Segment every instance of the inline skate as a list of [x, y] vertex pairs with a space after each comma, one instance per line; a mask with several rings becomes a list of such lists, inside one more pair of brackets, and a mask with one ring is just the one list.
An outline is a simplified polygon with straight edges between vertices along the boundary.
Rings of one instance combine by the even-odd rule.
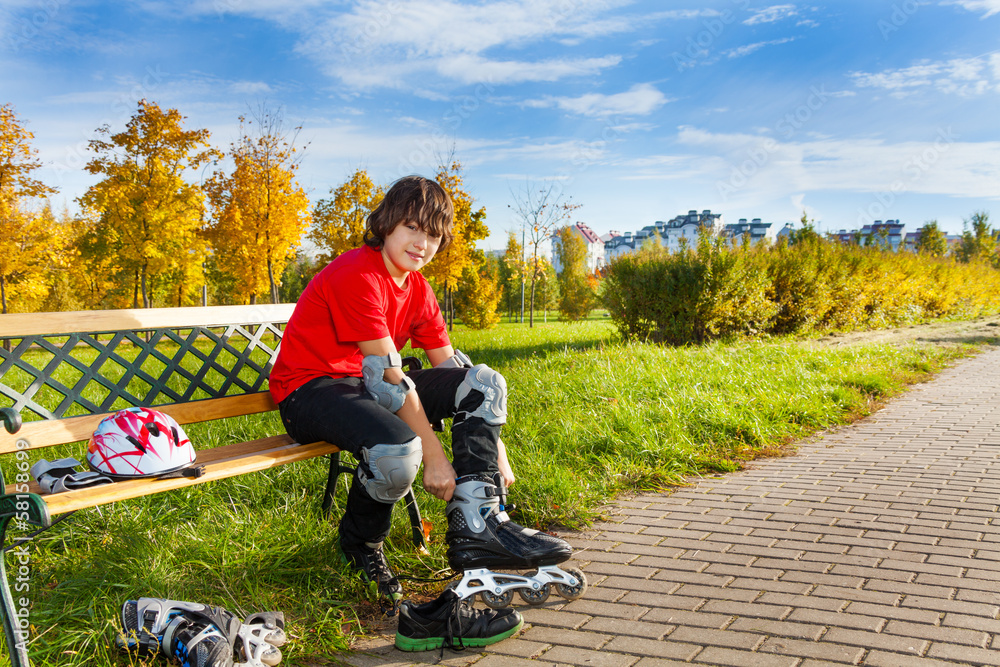
[[196, 603], [154, 598], [140, 598], [127, 601], [122, 608], [122, 632], [116, 642], [120, 648], [137, 653], [140, 658], [149, 658], [159, 652], [179, 660], [183, 666], [212, 667], [272, 667], [280, 662], [282, 654], [278, 647], [286, 642], [283, 612], [262, 612], [253, 614], [243, 623], [233, 614], [223, 608]]
[[[553, 588], [560, 596], [568, 600], [579, 599], [588, 586], [584, 573], [573, 566], [564, 570], [556, 565], [572, 557], [572, 548], [564, 540], [514, 523], [505, 512], [506, 490], [500, 473], [490, 477], [483, 475], [468, 475], [458, 479], [454, 494], [447, 506], [448, 529], [446, 534], [448, 563], [454, 571], [462, 573], [462, 579], [452, 588], [463, 601], [477, 595], [490, 608], [501, 609], [510, 605], [515, 590], [527, 604], [538, 605], [547, 600]], [[515, 574], [509, 570], [534, 570], [528, 574]]]

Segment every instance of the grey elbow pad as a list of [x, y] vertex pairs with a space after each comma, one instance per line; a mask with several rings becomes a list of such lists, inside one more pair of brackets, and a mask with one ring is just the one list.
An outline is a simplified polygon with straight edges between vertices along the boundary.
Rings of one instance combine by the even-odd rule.
[[364, 465], [359, 465], [357, 472], [358, 478], [372, 498], [382, 503], [391, 504], [402, 498], [410, 489], [418, 471], [422, 458], [422, 446], [419, 436], [415, 436], [412, 440], [402, 444], [379, 444], [361, 451]]
[[468, 355], [459, 350], [455, 350], [454, 355], [438, 365], [436, 368], [471, 368], [474, 366]]
[[398, 385], [384, 380], [384, 373], [387, 368], [402, 368], [402, 362], [401, 357], [397, 351], [384, 356], [376, 355], [369, 355], [364, 357], [362, 365], [362, 374], [365, 387], [375, 400], [382, 406], [394, 413], [398, 412], [403, 405], [408, 394], [416, 388], [412, 379], [404, 375], [403, 379]]

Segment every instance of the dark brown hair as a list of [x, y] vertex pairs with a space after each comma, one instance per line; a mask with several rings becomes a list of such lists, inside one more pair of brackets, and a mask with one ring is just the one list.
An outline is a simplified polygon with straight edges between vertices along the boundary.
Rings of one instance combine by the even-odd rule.
[[420, 176], [412, 175], [398, 179], [389, 189], [382, 201], [368, 217], [364, 237], [365, 244], [377, 250], [381, 249], [387, 236], [400, 224], [407, 221], [415, 223], [428, 234], [442, 237], [437, 252], [443, 251], [450, 243], [453, 237], [454, 211], [452, 202], [446, 191], [435, 181]]

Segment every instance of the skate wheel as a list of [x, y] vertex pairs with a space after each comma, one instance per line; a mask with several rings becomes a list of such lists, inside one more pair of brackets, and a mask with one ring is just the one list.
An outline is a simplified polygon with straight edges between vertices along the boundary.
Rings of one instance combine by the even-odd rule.
[[556, 584], [556, 588], [559, 595], [568, 600], [574, 600], [579, 599], [583, 595], [587, 588], [587, 581], [585, 575], [580, 569], [573, 567], [567, 567], [564, 571], [576, 578], [579, 583], [575, 586], [569, 586], [565, 584]]
[[524, 588], [518, 589], [518, 593], [523, 600], [530, 605], [542, 605], [549, 597], [551, 592], [550, 585], [546, 584], [536, 590], [534, 589]]
[[484, 591], [480, 593], [480, 597], [485, 605], [493, 609], [502, 609], [510, 606], [513, 596], [513, 590], [508, 590], [500, 594], [495, 594], [490, 592]]

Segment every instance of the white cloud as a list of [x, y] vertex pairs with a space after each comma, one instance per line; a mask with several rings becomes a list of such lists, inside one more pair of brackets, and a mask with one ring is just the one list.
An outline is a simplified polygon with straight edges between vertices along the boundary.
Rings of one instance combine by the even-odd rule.
[[238, 81], [229, 85], [229, 91], [234, 94], [243, 95], [254, 95], [267, 94], [274, 91], [266, 82], [244, 81]]
[[971, 12], [984, 12], [983, 18], [985, 18], [1000, 13], [1000, 0], [949, 0], [941, 4], [946, 5], [958, 5]]
[[[311, 21], [299, 51], [319, 61], [327, 73], [361, 90], [379, 87], [426, 88], [441, 80], [466, 84], [481, 82], [504, 84], [531, 81], [553, 81], [572, 76], [591, 76], [620, 63], [620, 55], [587, 58], [557, 57], [530, 58], [524, 55], [538, 50], [527, 47], [543, 43], [574, 42], [630, 30], [634, 21], [626, 17], [605, 17], [606, 10], [628, 2], [624, 0], [579, 0], [568, 4], [563, 0], [507, 0], [470, 4], [447, 0], [401, 0], [391, 3], [362, 0], [352, 11]], [[503, 50], [520, 52], [516, 58], [496, 55]]]
[[757, 12], [747, 20], [742, 22], [746, 25], [752, 25], [776, 22], [799, 14], [794, 4], [783, 4], [771, 6]]
[[492, 84], [502, 84], [532, 81], [554, 81], [569, 76], [588, 76], [619, 64], [622, 59], [618, 56], [610, 56], [599, 58], [577, 59], [555, 59], [535, 62], [490, 60], [477, 55], [465, 54], [433, 61], [433, 68], [439, 73], [454, 80], [467, 84], [485, 82]]
[[318, 62], [325, 73], [360, 91], [383, 87], [418, 90], [425, 94], [451, 85], [485, 82], [504, 84], [561, 80], [568, 77], [593, 76], [620, 63], [622, 57], [614, 53], [585, 57], [566, 53], [566, 47], [609, 35], [627, 34], [638, 26], [665, 21], [686, 21], [720, 13], [711, 9], [615, 12], [634, 4], [634, 0], [483, 0], [468, 2], [461, 0], [361, 0], [313, 5], [304, 11], [295, 3], [283, 3], [276, 0], [194, 0], [193, 7], [204, 13], [213, 12], [220, 2], [227, 12], [244, 13], [271, 19], [301, 34], [298, 51]]
[[747, 56], [763, 47], [787, 43], [796, 40], [795, 36], [779, 39], [759, 42], [751, 44], [728, 50], [723, 54], [730, 58], [737, 58]]
[[550, 97], [526, 102], [525, 106], [539, 108], [556, 107], [574, 114], [593, 117], [601, 117], [621, 115], [626, 116], [648, 115], [671, 100], [651, 84], [646, 83], [635, 85], [626, 92], [608, 95], [592, 93], [576, 97]]
[[718, 186], [734, 198], [767, 196], [782, 197], [792, 193], [813, 191], [916, 193], [997, 199], [996, 183], [1000, 181], [1000, 141], [980, 142], [964, 142], [948, 128], [929, 130], [925, 139], [891, 143], [876, 139], [824, 139], [796, 142], [784, 142], [758, 135], [714, 133], [691, 127], [682, 127], [677, 135], [680, 145], [703, 151], [715, 159], [713, 163]]
[[980, 95], [990, 91], [1000, 92], [1000, 55], [994, 54], [989, 57], [963, 58], [933, 62], [926, 61], [910, 67], [874, 73], [855, 72], [850, 75], [857, 87], [883, 89], [898, 97], [904, 97], [922, 89], [933, 89], [945, 94], [969, 97]]

